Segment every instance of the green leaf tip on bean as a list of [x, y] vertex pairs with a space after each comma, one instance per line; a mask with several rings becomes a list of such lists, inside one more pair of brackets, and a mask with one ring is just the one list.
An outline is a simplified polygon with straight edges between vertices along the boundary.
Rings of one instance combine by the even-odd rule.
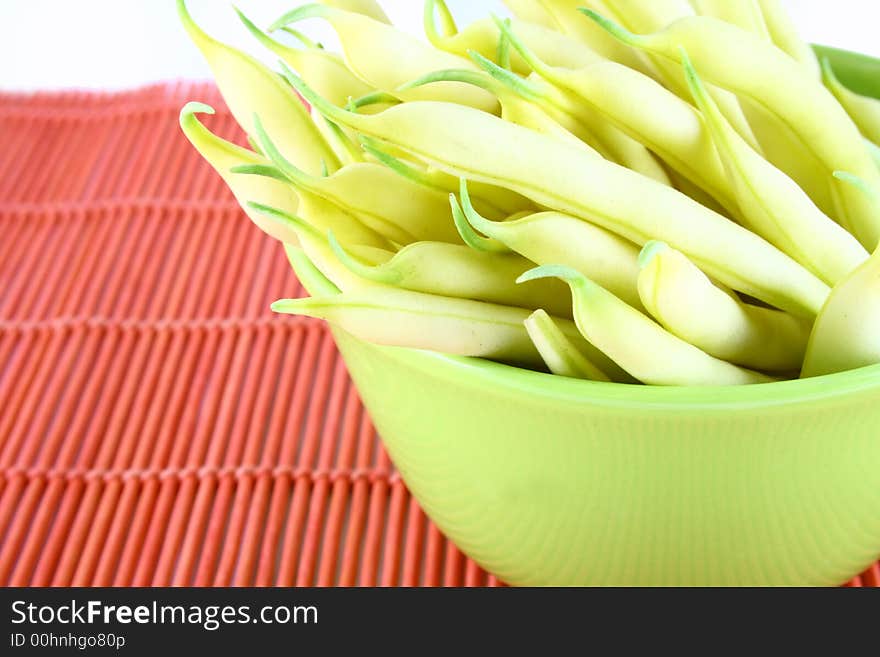
[[[345, 266], [337, 257], [331, 248], [327, 238], [321, 231], [301, 216], [266, 204], [249, 201], [244, 205], [250, 210], [269, 220], [271, 224], [278, 227], [278, 232], [285, 232], [296, 237], [301, 248], [310, 261], [321, 273], [323, 277], [332, 282], [335, 287], [343, 291], [355, 291], [376, 283], [365, 277], [362, 277]], [[290, 240], [284, 240], [285, 248], [290, 244]]]
[[582, 7], [577, 10], [592, 20], [619, 41], [627, 45], [638, 47], [642, 45], [645, 39], [643, 35], [634, 34], [618, 23], [589, 8]]
[[360, 149], [352, 140], [346, 132], [335, 122], [325, 117], [321, 117], [329, 130], [330, 134], [337, 144], [339, 144], [346, 154], [348, 158], [348, 163], [352, 163], [362, 161], [362, 154]]
[[349, 100], [346, 104], [346, 110], [353, 113], [364, 107], [380, 104], [396, 104], [400, 102], [395, 96], [382, 91], [377, 91], [355, 98], [349, 97]]
[[[576, 130], [579, 141], [604, 158], [621, 164], [671, 187], [669, 176], [655, 156], [646, 146], [642, 135], [633, 135], [609, 118], [606, 112], [595, 101], [595, 97], [583, 97], [585, 104], [575, 109], [571, 107], [571, 99], [565, 96], [569, 93], [579, 96], [579, 83], [572, 81], [592, 67], [596, 61], [576, 69], [551, 66], [515, 33], [514, 29], [496, 18], [496, 24], [505, 38], [509, 39], [518, 53], [532, 70], [544, 80], [542, 89], [531, 83], [484, 63], [482, 67], [521, 96], [535, 103], [570, 126], [566, 131]], [[629, 71], [635, 75], [643, 77], [646, 83], [649, 79], [634, 71]], [[619, 70], [629, 70], [616, 64]]]
[[649, 266], [653, 259], [662, 252], [669, 249], [669, 245], [662, 241], [656, 240], [649, 240], [644, 246], [640, 252], [638, 258], [638, 264], [641, 270]]
[[538, 73], [543, 75], [549, 68], [525, 43], [516, 35], [511, 22], [509, 20], [500, 18], [496, 15], [492, 13], [491, 18], [500, 32], [502, 37], [507, 40], [509, 44], [513, 46], [522, 58], [528, 67]]
[[698, 96], [702, 97], [709, 96], [693, 65], [685, 47], [679, 44], [678, 49], [681, 59], [682, 66], [685, 73], [685, 78], [692, 96]]
[[472, 227], [538, 265], [561, 264], [580, 271], [632, 306], [641, 309], [641, 304], [636, 287], [638, 249], [636, 245], [605, 229], [562, 212], [549, 211], [528, 213], [502, 221], [491, 221], [479, 214], [463, 195], [464, 214]]
[[[434, 45], [439, 48], [443, 38], [448, 38], [458, 33], [458, 29], [456, 23], [452, 14], [444, 0], [425, 0], [423, 15], [423, 25], [425, 33], [429, 41]], [[437, 13], [439, 12], [442, 25], [442, 31], [438, 29], [437, 20]]]
[[[312, 43], [308, 44], [304, 47], [292, 47], [275, 39], [264, 32], [240, 12], [240, 17], [245, 26], [261, 45], [277, 55], [289, 65], [303, 74], [332, 104], [343, 105], [350, 96], [359, 97], [375, 91], [374, 87], [356, 76], [350, 69], [342, 57], [334, 53], [330, 53]], [[317, 123], [318, 130], [327, 127]], [[331, 134], [330, 141], [338, 141]], [[278, 76], [282, 83], [284, 77]], [[285, 81], [284, 86], [289, 88]]]
[[192, 33], [197, 32], [206, 37], [209, 35], [205, 34], [192, 17], [186, 5], [186, 0], [176, 0], [176, 7], [178, 16], [188, 33]]
[[581, 288], [588, 287], [591, 283], [588, 278], [573, 268], [561, 265], [543, 265], [534, 268], [526, 272], [519, 277], [516, 282], [519, 284], [540, 279], [551, 278], [557, 278], [567, 283], [572, 287]]
[[[299, 309], [302, 299], [280, 299], [270, 304], [270, 310], [273, 312], [283, 314], [295, 314]], [[309, 301], [307, 297], [305, 301]]]
[[292, 36], [304, 46], [308, 49], [324, 50], [324, 46], [320, 42], [316, 42], [300, 31], [290, 27], [285, 26], [279, 30]]
[[339, 294], [341, 290], [324, 275], [302, 248], [286, 242], [283, 247], [288, 260], [297, 277], [309, 294], [314, 296]]
[[[460, 182], [459, 195], [461, 199], [460, 207], [454, 195], [450, 193], [450, 201], [452, 206], [453, 218], [460, 235], [466, 244], [477, 250], [495, 253], [512, 253], [511, 249], [490, 235], [492, 222], [481, 215], [475, 208], [471, 198], [466, 178], [462, 178]], [[475, 228], [489, 237], [481, 237], [476, 233]], [[490, 232], [482, 229], [488, 227]]]
[[379, 164], [371, 162], [356, 162], [343, 168], [324, 179], [307, 174], [291, 164], [276, 150], [257, 121], [257, 134], [270, 159], [289, 179], [294, 186], [323, 198], [348, 212], [367, 227], [399, 244], [407, 244], [414, 241], [457, 241], [457, 233], [448, 221], [449, 217], [445, 194], [403, 178]]
[[[511, 59], [511, 48], [510, 41], [503, 32], [500, 34], [496, 54], [496, 58], [500, 67], [506, 70], [510, 70], [512, 68]], [[509, 18], [505, 22], [509, 28], [512, 24]]]
[[247, 201], [254, 200], [293, 211], [298, 209], [300, 198], [285, 177], [278, 178], [278, 172], [272, 172], [271, 162], [258, 153], [218, 137], [199, 121], [197, 113], [214, 113], [211, 108], [201, 103], [189, 103], [181, 110], [180, 119], [181, 130], [194, 147], [224, 180], [247, 215], [260, 229], [281, 242], [296, 242], [298, 237], [285, 227], [279, 227], [276, 222], [270, 222], [247, 206]]
[[[253, 118], [257, 139], [263, 151], [275, 166], [276, 170], [281, 172], [290, 182], [306, 182], [308, 175], [290, 162], [283, 156], [265, 130], [259, 116], [255, 114]], [[326, 168], [326, 164], [322, 168]]]
[[279, 29], [310, 18], [321, 18], [325, 17], [332, 12], [331, 8], [321, 4], [315, 3], [311, 3], [296, 8], [287, 12], [277, 19], [269, 26], [268, 31], [273, 32]]
[[497, 253], [499, 254], [510, 253], [509, 249], [498, 241], [479, 235], [473, 228], [455, 195], [456, 194], [450, 193], [449, 198], [454, 223], [462, 240], [466, 245], [475, 250], [486, 253]]
[[339, 120], [347, 117], [358, 117], [359, 115], [355, 113], [347, 111], [334, 105], [317, 93], [298, 75], [283, 61], [278, 62], [282, 72], [282, 77], [293, 86], [296, 91], [303, 96], [310, 105], [326, 118]]
[[[392, 92], [403, 83], [434, 70], [469, 66], [467, 62], [459, 56], [434, 47], [409, 34], [359, 13], [337, 8], [328, 9], [324, 6], [305, 5], [286, 14], [280, 21], [293, 21], [305, 18], [320, 17], [327, 21], [339, 38], [344, 62], [357, 77], [374, 88]], [[497, 100], [483, 90], [454, 83], [442, 85], [433, 85], [396, 93], [402, 100], [432, 100], [459, 103], [494, 113], [497, 109]]]
[[[275, 166], [275, 170], [283, 175], [287, 182], [292, 183], [296, 186], [309, 191], [317, 193], [316, 188], [316, 178], [298, 168], [284, 157], [266, 132], [259, 117], [255, 115], [254, 124], [258, 141], [266, 155]], [[327, 121], [328, 126], [339, 131], [340, 139], [348, 139], [332, 121]], [[325, 162], [321, 168], [321, 174], [324, 179], [330, 174]]]
[[476, 86], [498, 96], [500, 89], [493, 79], [477, 71], [464, 69], [446, 69], [429, 73], [406, 83], [398, 87], [397, 91], [404, 91], [437, 82], [459, 82]]
[[[252, 151], [264, 157], [266, 156], [257, 142], [252, 135], [246, 135], [246, 139], [248, 144]], [[322, 159], [322, 163], [326, 164], [323, 158]]]
[[402, 177], [445, 194], [448, 190], [438, 185], [424, 172], [416, 167], [405, 162], [391, 154], [383, 148], [380, 141], [366, 135], [359, 135], [359, 140], [362, 150]]
[[[495, 80], [528, 100], [536, 100], [542, 97], [542, 95], [536, 86], [507, 68], [499, 65], [485, 57], [478, 52], [472, 50], [467, 53], [473, 62]], [[505, 35], [505, 40], [510, 41]]]
[[245, 27], [257, 40], [261, 44], [270, 50], [279, 54], [285, 51], [294, 50], [287, 46], [271, 38], [252, 21], [236, 6], [232, 5], [233, 10], [235, 11], [239, 19]]
[[874, 189], [862, 178], [848, 172], [842, 171], [834, 171], [832, 175], [837, 179], [855, 187], [868, 196], [873, 199], [880, 201], [880, 191]]
[[[363, 151], [373, 157], [385, 166], [404, 178], [445, 195], [452, 193], [460, 187], [458, 178], [437, 171], [429, 172], [402, 160], [387, 151], [384, 142], [361, 133], [358, 137]], [[479, 202], [482, 208], [488, 213], [499, 218], [507, 217], [517, 210], [505, 209], [504, 199], [492, 199], [493, 190], [483, 187], [482, 192], [486, 197], [480, 196]]]
[[327, 239], [331, 249], [340, 262], [349, 270], [356, 275], [373, 282], [388, 285], [395, 285], [401, 281], [402, 276], [399, 272], [388, 269], [384, 269], [380, 266], [375, 266], [369, 265], [359, 260], [349, 253], [336, 238], [332, 230], [328, 230]]
[[203, 114], [214, 115], [216, 112], [214, 108], [204, 103], [196, 101], [188, 101], [180, 111], [179, 119], [182, 125], [184, 121], [191, 119], [190, 118], [195, 114]]
[[288, 177], [275, 166], [263, 164], [250, 164], [246, 165], [238, 165], [228, 170], [232, 173], [251, 175], [256, 175], [275, 179], [281, 182], [289, 183]]
[[[436, 82], [457, 82], [472, 85], [484, 90], [496, 97], [501, 106], [501, 118], [506, 121], [567, 142], [571, 145], [601, 157], [594, 149], [573, 133], [562, 125], [542, 107], [532, 102], [532, 98], [527, 91], [514, 88], [514, 83], [503, 83], [485, 72], [466, 69], [452, 69], [432, 73], [406, 85], [410, 88]], [[473, 60], [486, 59], [475, 51], [467, 51]]]
[[297, 233], [308, 232], [313, 238], [321, 239], [320, 233], [306, 221], [300, 217], [280, 209], [264, 204], [252, 201], [247, 201], [246, 206], [262, 214], [275, 222], [293, 230]]
[[[494, 250], [501, 252], [510, 250], [494, 237], [492, 228], [493, 222], [487, 219], [477, 211], [472, 202], [466, 179], [462, 178], [459, 189], [459, 195], [462, 199], [460, 208], [454, 195], [449, 195], [454, 202], [452, 209], [453, 215], [460, 214], [461, 216], [456, 218], [456, 227], [462, 220], [466, 228], [459, 228], [459, 233], [466, 232], [475, 235], [474, 228], [490, 238], [488, 239], [478, 237], [478, 242], [484, 245], [481, 251]], [[500, 246], [487, 246], [491, 244]]]
[[406, 245], [395, 253], [353, 245], [349, 248], [330, 244], [335, 255], [349, 271], [369, 282], [442, 297], [473, 300], [531, 310], [542, 307], [557, 317], [571, 318], [571, 298], [563, 285], [555, 280], [523, 287], [515, 284], [515, 279], [533, 264], [518, 255], [487, 254], [472, 250], [465, 245], [431, 241], [422, 241]]

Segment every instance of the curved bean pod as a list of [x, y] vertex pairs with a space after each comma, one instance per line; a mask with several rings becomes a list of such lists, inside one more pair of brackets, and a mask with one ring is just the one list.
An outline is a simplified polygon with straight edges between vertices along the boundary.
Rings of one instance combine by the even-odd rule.
[[404, 103], [374, 116], [352, 114], [325, 102], [288, 69], [285, 75], [313, 105], [336, 122], [387, 141], [421, 159], [460, 177], [507, 187], [546, 207], [580, 217], [641, 245], [652, 239], [661, 239], [690, 256], [703, 270], [726, 285], [799, 316], [814, 317], [830, 292], [824, 283], [766, 241], [677, 191], [618, 165], [586, 155], [581, 150], [465, 106], [447, 103], [425, 102]]
[[[721, 21], [706, 17], [683, 18], [661, 31], [646, 35], [636, 35], [590, 10], [583, 10], [586, 14], [624, 42], [682, 63], [681, 46], [685, 49], [706, 80], [736, 93], [772, 116], [796, 136], [804, 150], [821, 170], [825, 188], [830, 189], [837, 211], [834, 217], [853, 233], [866, 248], [873, 250], [880, 240], [880, 218], [861, 194], [848, 186], [837, 183], [827, 175], [836, 170], [847, 170], [865, 179], [871, 184], [880, 186], [880, 175], [864, 145], [857, 129], [831, 93], [804, 71], [798, 63], [774, 46], [753, 35]], [[785, 170], [809, 192], [811, 186], [796, 177], [800, 172]], [[787, 163], [779, 163], [781, 169]]]
[[307, 4], [292, 10], [280, 18], [270, 27], [270, 31], [307, 18], [321, 18], [327, 21], [336, 32], [342, 45], [343, 55], [346, 65], [359, 78], [373, 87], [405, 100], [441, 100], [459, 103], [493, 113], [498, 109], [495, 98], [483, 90], [467, 85], [447, 83], [398, 92], [398, 87], [413, 79], [439, 69], [460, 68], [471, 68], [470, 62], [460, 57], [440, 51], [393, 27], [360, 14], [349, 12], [318, 4]]
[[821, 212], [802, 189], [784, 173], [768, 162], [745, 143], [726, 121], [709, 95], [687, 55], [683, 54], [685, 73], [692, 94], [719, 151], [732, 181], [745, 223], [749, 228], [769, 241], [832, 286], [843, 278], [868, 257], [868, 253], [852, 235]]
[[[383, 149], [381, 144], [369, 137], [361, 135], [361, 145], [365, 152], [396, 173], [414, 182], [447, 195], [459, 191], [459, 179], [436, 169], [423, 169], [400, 159]], [[473, 195], [475, 205], [494, 219], [504, 219], [532, 205], [526, 198], [505, 189], [480, 183], [475, 189]]]
[[242, 165], [234, 167], [229, 171], [235, 174], [246, 174], [256, 178], [258, 177], [274, 179], [288, 185], [298, 198], [299, 202], [296, 212], [288, 212], [302, 218], [320, 231], [334, 230], [348, 242], [383, 249], [393, 248], [392, 243], [385, 237], [363, 224], [356, 218], [341, 207], [304, 189], [297, 189], [289, 185], [289, 179], [278, 169], [273, 166], [259, 165]]
[[412, 88], [441, 81], [451, 82], [451, 81], [474, 85], [496, 96], [501, 106], [501, 119], [528, 128], [544, 135], [564, 141], [596, 157], [603, 157], [594, 148], [561, 125], [538, 105], [515, 93], [511, 89], [485, 73], [463, 69], [451, 69], [432, 73], [406, 84], [404, 88]]
[[184, 0], [177, 0], [177, 11], [185, 30], [208, 62], [221, 93], [235, 119], [245, 132], [251, 135], [255, 134], [253, 122], [254, 112], [259, 110], [264, 118], [266, 128], [287, 158], [306, 171], [316, 174], [320, 173], [323, 163], [331, 171], [340, 166], [337, 157], [313, 124], [305, 106], [291, 89], [275, 74], [255, 59], [212, 38], [195, 23], [188, 11]]
[[497, 222], [490, 221], [477, 214], [470, 201], [466, 182], [463, 178], [460, 193], [464, 214], [471, 226], [485, 235], [539, 265], [562, 264], [580, 271], [631, 305], [642, 308], [637, 288], [639, 250], [634, 244], [604, 229], [572, 216], [557, 212], [540, 212], [513, 221]]
[[[435, 38], [441, 40], [454, 37], [460, 33], [454, 17], [446, 4], [443, 0], [425, 0], [423, 12], [423, 25], [425, 33], [429, 41], [437, 48], [443, 50], [445, 50], [435, 42]], [[436, 18], [436, 13], [440, 13], [440, 26], [437, 25]]]
[[297, 237], [295, 233], [251, 210], [246, 203], [252, 200], [281, 208], [290, 213], [296, 213], [299, 205], [299, 198], [293, 189], [283, 182], [269, 177], [257, 177], [231, 172], [233, 168], [240, 166], [269, 166], [269, 161], [260, 155], [218, 137], [209, 131], [196, 117], [197, 113], [215, 114], [214, 108], [202, 103], [189, 102], [181, 110], [179, 120], [183, 133], [200, 154], [220, 175], [248, 216], [261, 230], [279, 241], [297, 244]]
[[641, 272], [638, 278], [638, 289], [642, 302], [652, 316], [668, 331], [714, 357], [747, 367], [765, 371], [786, 372], [798, 371], [802, 365], [811, 327], [810, 323], [780, 311], [747, 304], [714, 285], [706, 275], [682, 254], [659, 242], [650, 242], [645, 247], [640, 258]]
[[250, 211], [260, 215], [268, 222], [278, 227], [278, 230], [295, 235], [297, 239], [293, 244], [298, 244], [318, 270], [340, 290], [350, 291], [364, 288], [372, 284], [355, 274], [339, 262], [325, 237], [317, 229], [304, 219], [292, 213], [260, 203], [249, 202], [245, 205]]
[[609, 377], [581, 353], [544, 310], [537, 310], [526, 319], [524, 323], [529, 336], [551, 373], [561, 376], [598, 381], [610, 381]]
[[[649, 62], [640, 54], [611, 38], [601, 30], [579, 19], [576, 9], [583, 5], [584, 0], [535, 0], [534, 4], [540, 5], [544, 16], [549, 17], [550, 24], [547, 26], [568, 36], [588, 46], [604, 58], [619, 63], [647, 74], [654, 72]], [[506, 2], [518, 17], [530, 20], [512, 5], [526, 3], [516, 3]], [[596, 0], [591, 0], [594, 5]]]
[[570, 285], [573, 298], [575, 322], [582, 335], [632, 376], [647, 384], [689, 386], [723, 386], [771, 382], [771, 378], [715, 358], [668, 332], [656, 323], [577, 271], [563, 266], [545, 265], [524, 274], [519, 280], [524, 281], [556, 276]]
[[[311, 116], [318, 129], [337, 156], [342, 166], [364, 161], [364, 153], [351, 138], [347, 132], [335, 124], [329, 121], [319, 112], [312, 110]], [[322, 176], [329, 176], [329, 170], [322, 171]]]
[[[708, 134], [702, 125], [699, 114], [691, 105], [647, 76], [612, 62], [599, 63], [577, 70], [565, 69], [549, 66], [539, 58], [505, 25], [502, 29], [515, 48], [541, 78], [550, 83], [540, 84], [533, 80], [525, 80], [484, 60], [477, 61], [489, 74], [521, 94], [564, 115], [575, 116], [588, 108], [638, 142], [643, 149], [655, 153], [673, 169], [702, 188], [733, 214], [738, 210], [721, 161]], [[595, 125], [588, 113], [584, 118], [589, 125]], [[653, 111], [643, 111], [643, 107], [651, 107]]]
[[383, 91], [375, 91], [363, 96], [350, 98], [344, 106], [350, 111], [360, 111], [368, 114], [377, 113], [401, 102], [399, 99]]
[[406, 244], [417, 241], [458, 241], [458, 234], [448, 216], [447, 200], [445, 195], [402, 178], [386, 167], [370, 163], [357, 163], [344, 167], [328, 177], [313, 177], [300, 170], [284, 159], [262, 128], [260, 121], [256, 119], [257, 134], [264, 151], [281, 172], [298, 188], [305, 190], [345, 209], [375, 231], [400, 244]]
[[[681, 18], [695, 15], [694, 9], [688, 0], [602, 0], [598, 4], [600, 12], [606, 11], [612, 18], [632, 32], [643, 33], [656, 31]], [[756, 149], [761, 149], [736, 96], [730, 92], [716, 87], [711, 87], [710, 92], [724, 115], [740, 135]], [[648, 55], [657, 72], [657, 76], [663, 85], [681, 97], [687, 97], [687, 88], [681, 74], [680, 66], [664, 57], [649, 52]], [[726, 4], [739, 5], [743, 3], [739, 0]]]
[[[456, 197], [455, 194], [450, 193], [449, 197], [454, 223], [464, 244], [474, 250], [480, 252], [490, 254], [509, 254], [513, 252], [510, 248], [497, 240], [480, 235], [471, 225]], [[517, 215], [512, 220], [518, 219], [523, 217]], [[530, 212], [524, 215], [529, 216]]]
[[366, 264], [347, 252], [331, 233], [330, 246], [340, 262], [356, 275], [372, 282], [440, 296], [467, 299], [529, 309], [544, 308], [559, 316], [571, 318], [571, 302], [567, 292], [561, 284], [519, 286], [514, 282], [522, 273], [534, 267], [534, 263], [516, 255], [489, 254], [472, 250], [466, 246], [435, 242], [419, 242], [407, 245], [385, 262], [374, 265]]
[[835, 75], [829, 60], [825, 58], [822, 62], [823, 81], [847, 112], [861, 131], [862, 135], [873, 143], [880, 142], [880, 100], [855, 93], [844, 86]]
[[337, 294], [341, 291], [319, 270], [300, 247], [284, 243], [283, 247], [289, 263], [293, 269], [298, 279], [309, 294], [315, 296], [324, 296]]
[[314, 88], [324, 97], [340, 107], [345, 106], [350, 97], [358, 98], [373, 93], [375, 88], [364, 82], [352, 73], [338, 55], [319, 48], [293, 48], [276, 41], [257, 27], [249, 18], [236, 8], [235, 10], [244, 25], [258, 41], [262, 45], [279, 57], [295, 70]]
[[[524, 323], [532, 311], [477, 301], [451, 298], [394, 288], [374, 286], [366, 289], [325, 297], [280, 300], [271, 305], [274, 312], [309, 316], [326, 320], [363, 340], [377, 344], [430, 350], [452, 355], [480, 357], [533, 368], [542, 366], [543, 362], [525, 330]], [[560, 328], [586, 350], [585, 342], [572, 322], [560, 320]]]
[[656, 156], [640, 142], [615, 125], [591, 106], [587, 105], [546, 83], [540, 85], [533, 81], [518, 85], [519, 78], [513, 73], [501, 68], [478, 53], [472, 51], [471, 58], [499, 84], [530, 103], [537, 106], [554, 121], [605, 158], [638, 172], [666, 185], [671, 185], [668, 174]]
[[[475, 21], [461, 31], [443, 35], [436, 24], [435, 13], [438, 9], [442, 14], [449, 11], [444, 0], [426, 0], [424, 17], [425, 31], [430, 42], [438, 49], [463, 57], [467, 56], [470, 51], [474, 51], [500, 64], [499, 51], [499, 41], [501, 34], [494, 21], [488, 18]], [[529, 46], [535, 50], [541, 58], [554, 66], [577, 68], [599, 61], [606, 60], [603, 56], [579, 41], [546, 27], [526, 21], [512, 20], [513, 28]], [[528, 65], [515, 53], [511, 53], [510, 69], [524, 74], [529, 71]]]

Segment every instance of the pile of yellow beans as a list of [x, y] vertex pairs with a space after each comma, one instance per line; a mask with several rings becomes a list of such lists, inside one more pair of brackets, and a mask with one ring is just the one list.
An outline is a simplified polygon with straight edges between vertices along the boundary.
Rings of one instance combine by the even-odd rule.
[[[278, 58], [277, 71], [207, 35], [178, 0], [180, 20], [209, 63], [230, 110], [248, 136], [251, 148], [243, 148], [213, 135], [196, 116], [214, 110], [194, 101], [182, 109], [181, 127], [190, 141], [221, 175], [255, 225], [284, 244], [289, 256], [309, 262], [337, 293], [275, 302], [274, 311], [322, 318], [369, 342], [482, 358], [588, 380], [657, 385], [736, 385], [828, 374], [880, 363], [880, 148], [880, 102], [848, 90], [800, 38], [777, 0], [509, 0], [512, 17], [490, 16], [460, 28], [443, 0], [425, 0], [423, 39], [394, 28], [375, 0], [327, 0], [297, 7], [263, 30], [239, 12], [245, 28]], [[341, 53], [330, 52], [295, 28], [306, 19], [326, 20], [338, 36]]]

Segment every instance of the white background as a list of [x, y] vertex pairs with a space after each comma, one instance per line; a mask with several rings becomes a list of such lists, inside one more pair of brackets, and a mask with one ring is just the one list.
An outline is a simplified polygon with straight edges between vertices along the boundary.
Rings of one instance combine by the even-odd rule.
[[[178, 23], [174, 0], [0, 0], [0, 89], [15, 90], [76, 87], [87, 88], [123, 88], [171, 78], [210, 78], [210, 73]], [[806, 39], [880, 56], [880, 2], [876, 0], [783, 0]], [[226, 0], [189, 0], [190, 10], [198, 22], [214, 36], [273, 62], [245, 31]], [[289, 9], [304, 2], [300, 0], [237, 0], [237, 6], [263, 27]], [[379, 0], [397, 26], [418, 34], [421, 30], [422, 0]], [[493, 11], [504, 13], [500, 0], [447, 0], [460, 24]], [[332, 45], [333, 40], [316, 20], [303, 24], [303, 30]]]

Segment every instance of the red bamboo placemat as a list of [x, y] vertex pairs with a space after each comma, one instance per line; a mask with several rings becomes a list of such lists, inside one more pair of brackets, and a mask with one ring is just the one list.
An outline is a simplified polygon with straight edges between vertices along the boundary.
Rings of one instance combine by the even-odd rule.
[[[240, 142], [241, 135], [212, 84], [178, 83], [113, 94], [0, 95], [0, 489], [0, 585], [414, 585], [491, 586], [499, 583], [460, 553], [423, 515], [386, 456], [326, 328], [321, 322], [273, 315], [267, 308], [277, 298], [303, 294], [279, 246], [251, 225], [217, 175], [199, 158], [177, 128], [177, 111], [187, 99], [208, 102], [219, 112], [205, 121], [217, 133]], [[851, 584], [880, 586], [880, 568], [876, 565]]]

